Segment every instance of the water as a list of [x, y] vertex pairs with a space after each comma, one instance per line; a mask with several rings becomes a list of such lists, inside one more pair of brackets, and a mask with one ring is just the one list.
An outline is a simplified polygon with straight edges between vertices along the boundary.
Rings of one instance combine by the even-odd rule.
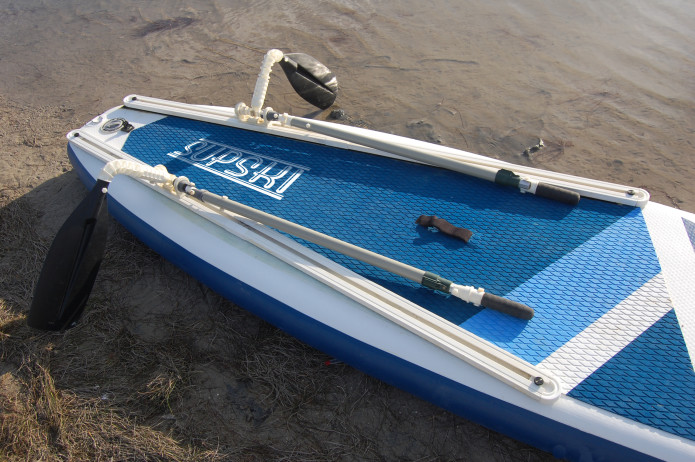
[[[30, 104], [70, 105], [86, 118], [117, 104], [125, 94], [137, 93], [192, 102], [232, 105], [249, 100], [263, 51], [272, 48], [309, 53], [325, 63], [337, 74], [342, 91], [337, 103], [355, 122], [378, 129], [440, 142], [474, 152], [550, 169], [647, 188], [656, 201], [695, 211], [693, 146], [695, 119], [695, 4], [677, 0], [643, 1], [638, 0], [559, 2], [548, 0], [484, 1], [289, 1], [229, 2], [206, 0], [153, 2], [122, 0], [83, 2], [75, 0], [6, 2], [0, 2], [0, 90], [14, 100]], [[281, 77], [272, 80], [268, 104], [279, 110], [303, 114], [311, 112]], [[531, 159], [520, 155], [526, 147], [537, 143], [541, 137], [548, 146]]]

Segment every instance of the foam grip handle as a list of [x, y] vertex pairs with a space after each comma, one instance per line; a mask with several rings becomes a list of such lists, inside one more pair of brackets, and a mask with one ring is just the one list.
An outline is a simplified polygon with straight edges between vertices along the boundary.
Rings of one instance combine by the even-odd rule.
[[577, 205], [580, 200], [580, 194], [574, 191], [554, 185], [545, 183], [538, 183], [535, 193], [536, 195], [567, 204], [572, 205]]
[[534, 310], [530, 307], [521, 303], [517, 302], [495, 295], [485, 292], [481, 301], [481, 305], [521, 319], [528, 320], [532, 319], [534, 315]]

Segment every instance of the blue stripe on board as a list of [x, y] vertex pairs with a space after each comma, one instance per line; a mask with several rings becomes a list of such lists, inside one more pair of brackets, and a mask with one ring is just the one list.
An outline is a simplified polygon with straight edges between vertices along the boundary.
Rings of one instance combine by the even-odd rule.
[[[634, 208], [585, 199], [575, 208], [442, 169], [249, 131], [185, 119], [168, 117], [131, 132], [123, 150], [152, 165], [165, 164], [171, 173], [187, 176], [200, 187], [420, 268], [437, 273], [458, 283], [485, 287], [487, 291], [500, 295], [517, 292], [520, 299], [534, 297], [525, 284], [548, 267], [626, 217], [628, 223], [641, 222], [641, 215]], [[421, 287], [417, 284], [308, 243], [311, 248], [456, 324], [461, 324], [482, 309]], [[475, 234], [468, 244], [414, 224], [421, 214], [441, 216], [456, 225], [471, 229]], [[559, 321], [550, 316], [539, 316], [527, 325], [543, 324], [542, 328], [553, 329]], [[568, 302], [576, 303], [587, 297], [582, 287], [564, 292]], [[634, 271], [634, 267], [614, 265], [615, 281]], [[527, 324], [519, 322], [504, 333], [509, 337], [518, 335]], [[268, 181], [261, 173], [280, 175], [283, 164], [288, 170], [286, 175], [274, 182]], [[207, 152], [185, 147], [202, 140], [210, 145]], [[300, 168], [302, 174], [291, 182], [283, 183]], [[237, 155], [246, 158], [240, 165], [233, 160]], [[174, 151], [183, 153], [177, 158], [166, 154]], [[624, 230], [628, 236], [635, 232], [628, 227]], [[645, 264], [651, 268], [653, 260], [648, 258]], [[199, 159], [198, 165], [192, 165], [191, 159]], [[642, 236], [641, 223], [636, 235]]]
[[659, 273], [660, 266], [640, 209], [633, 209], [630, 213], [510, 292], [508, 296], [534, 307], [536, 312], [533, 322], [526, 324], [518, 320], [491, 310], [483, 311], [464, 322], [462, 327], [535, 364], [539, 363]]
[[571, 391], [567, 395], [634, 420], [679, 436], [695, 440], [695, 374], [675, 312], [671, 310], [634, 341]]
[[694, 250], [695, 250], [695, 223], [692, 222], [683, 218], [682, 218], [686, 231]]

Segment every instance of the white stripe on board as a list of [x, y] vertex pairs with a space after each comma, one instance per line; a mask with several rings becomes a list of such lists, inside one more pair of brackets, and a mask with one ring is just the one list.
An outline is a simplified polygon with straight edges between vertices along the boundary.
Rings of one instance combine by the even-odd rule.
[[571, 390], [605, 363], [672, 309], [667, 293], [663, 276], [659, 273], [637, 290], [540, 363], [538, 367], [551, 371], [559, 377], [563, 384], [565, 393]]
[[695, 215], [658, 204], [650, 202], [643, 212], [644, 217], [653, 242], [654, 247], [660, 262], [665, 279], [668, 292], [672, 300], [692, 364], [695, 358], [695, 250], [684, 225], [683, 218], [695, 223]]

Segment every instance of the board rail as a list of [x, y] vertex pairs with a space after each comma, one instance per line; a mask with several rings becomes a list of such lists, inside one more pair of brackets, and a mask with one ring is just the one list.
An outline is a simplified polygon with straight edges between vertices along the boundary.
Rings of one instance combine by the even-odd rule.
[[[385, 142], [398, 146], [413, 146], [424, 149], [441, 158], [488, 168], [512, 170], [536, 181], [545, 181], [575, 191], [585, 197], [642, 208], [649, 202], [650, 196], [648, 192], [641, 188], [575, 176], [516, 164], [444, 146], [437, 145], [396, 135], [379, 133]], [[399, 156], [334, 138], [325, 135], [309, 134], [305, 131], [285, 126], [279, 122], [269, 121], [262, 118], [238, 118], [235, 108], [191, 104], [132, 94], [123, 99], [125, 107], [172, 116], [183, 117], [206, 122], [264, 132], [297, 139], [317, 142], [339, 147], [358, 150], [363, 152], [412, 161]], [[373, 133], [367, 129], [340, 125], [344, 129], [348, 129], [358, 134]], [[321, 122], [327, 125], [331, 122]]]

